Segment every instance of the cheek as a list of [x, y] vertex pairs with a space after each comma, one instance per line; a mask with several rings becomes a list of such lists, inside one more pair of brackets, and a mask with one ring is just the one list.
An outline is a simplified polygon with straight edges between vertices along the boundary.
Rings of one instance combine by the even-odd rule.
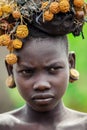
[[17, 75], [14, 75], [15, 79], [14, 77], [16, 85], [19, 92], [22, 97], [26, 100], [27, 100], [27, 96], [29, 99], [30, 93], [32, 90], [32, 89], [31, 85], [32, 87], [31, 82], [27, 81], [29, 80], [24, 79]]
[[56, 90], [55, 88], [56, 92], [56, 95], [59, 100], [64, 94], [67, 88], [69, 80], [69, 73], [65, 71], [66, 72], [61, 73], [58, 77], [58, 78], [55, 79], [55, 84]]

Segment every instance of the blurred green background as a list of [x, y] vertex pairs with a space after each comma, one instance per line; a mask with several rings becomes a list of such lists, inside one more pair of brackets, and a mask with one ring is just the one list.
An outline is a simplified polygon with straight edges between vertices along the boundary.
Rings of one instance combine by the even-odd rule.
[[73, 51], [71, 50], [75, 51], [76, 55], [76, 69], [79, 71], [80, 75], [80, 79], [74, 83], [73, 84], [69, 84], [69, 86], [66, 93], [64, 97], [64, 101], [66, 105], [67, 106], [74, 109], [81, 111], [87, 112], [87, 25], [86, 23], [83, 29], [83, 31], [85, 39], [82, 39], [81, 35], [80, 37], [76, 37], [74, 38], [70, 33], [68, 36], [69, 41], [70, 45], [70, 50]]
[[[70, 48], [71, 52], [72, 50], [75, 51], [76, 55], [76, 68], [80, 73], [80, 79], [74, 83], [70, 83], [65, 94], [63, 98], [64, 103], [67, 107], [80, 111], [87, 112], [87, 25], [86, 23], [83, 29], [85, 39], [81, 39], [83, 38], [81, 36], [77, 37], [75, 37], [71, 34], [68, 35], [68, 37]], [[13, 89], [7, 89], [8, 93], [9, 93], [12, 100], [14, 104], [14, 109], [17, 108], [18, 108], [24, 104], [24, 101], [23, 100], [18, 93], [17, 89], [15, 88], [16, 89], [11, 90]]]

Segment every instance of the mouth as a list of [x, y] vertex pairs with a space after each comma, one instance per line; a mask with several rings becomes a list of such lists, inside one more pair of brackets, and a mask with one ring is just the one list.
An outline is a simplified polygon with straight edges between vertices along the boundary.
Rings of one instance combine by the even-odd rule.
[[33, 94], [32, 99], [36, 104], [40, 105], [44, 105], [48, 104], [53, 100], [54, 96], [55, 95], [49, 94], [36, 94], [38, 95], [34, 95]]

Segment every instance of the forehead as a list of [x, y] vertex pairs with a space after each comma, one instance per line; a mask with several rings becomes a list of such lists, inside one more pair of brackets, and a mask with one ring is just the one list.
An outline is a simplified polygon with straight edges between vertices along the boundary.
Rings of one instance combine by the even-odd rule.
[[60, 58], [65, 59], [66, 56], [67, 58], [65, 46], [62, 40], [57, 38], [37, 38], [35, 39], [30, 39], [25, 42], [22, 49], [17, 53], [18, 56], [20, 60], [29, 61], [27, 60], [32, 61], [36, 61], [34, 60], [39, 61], [41, 62], [44, 61], [48, 62], [47, 61], [49, 60], [58, 58], [60, 59], [62, 59]]

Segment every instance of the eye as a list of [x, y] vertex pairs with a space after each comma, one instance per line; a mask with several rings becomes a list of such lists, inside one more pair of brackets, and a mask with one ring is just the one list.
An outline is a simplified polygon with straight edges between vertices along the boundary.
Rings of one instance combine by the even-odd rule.
[[17, 72], [23, 76], [27, 77], [31, 77], [34, 73], [34, 69], [24, 69]]
[[55, 67], [51, 67], [48, 69], [49, 73], [53, 74], [58, 72], [58, 71], [64, 67], [60, 66], [57, 66]]

